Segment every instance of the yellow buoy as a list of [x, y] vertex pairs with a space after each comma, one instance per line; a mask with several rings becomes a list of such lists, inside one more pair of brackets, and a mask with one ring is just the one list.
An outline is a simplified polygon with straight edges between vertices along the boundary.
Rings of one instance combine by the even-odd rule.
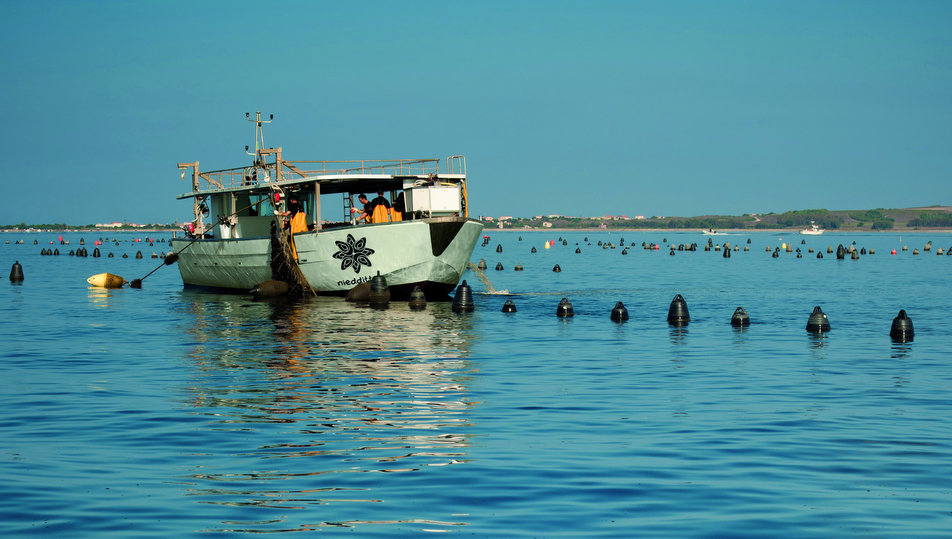
[[128, 282], [120, 276], [108, 273], [101, 273], [90, 277], [86, 280], [89, 284], [95, 287], [108, 288], [120, 288]]

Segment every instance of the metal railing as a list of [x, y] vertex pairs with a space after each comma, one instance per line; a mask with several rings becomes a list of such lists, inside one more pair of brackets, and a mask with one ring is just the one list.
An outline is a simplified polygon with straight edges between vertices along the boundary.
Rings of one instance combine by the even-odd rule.
[[[199, 177], [207, 183], [201, 186], [201, 190], [222, 189], [287, 180], [319, 175], [342, 175], [379, 174], [401, 176], [421, 175], [426, 176], [440, 173], [440, 159], [396, 159], [398, 160], [290, 161], [282, 160], [281, 177], [277, 179], [274, 162], [263, 165], [199, 172]], [[458, 155], [447, 158], [447, 174], [465, 174], [465, 156]]]

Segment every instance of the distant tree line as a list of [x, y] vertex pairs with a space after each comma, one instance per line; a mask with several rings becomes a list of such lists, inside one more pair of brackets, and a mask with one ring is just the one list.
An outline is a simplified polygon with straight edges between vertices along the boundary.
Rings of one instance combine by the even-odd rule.
[[672, 229], [709, 229], [742, 228], [746, 226], [744, 218], [736, 217], [700, 217], [684, 218], [674, 217], [670, 218], [654, 217], [655, 218], [603, 221], [607, 228], [638, 229], [657, 229], [661, 228]]
[[892, 229], [894, 225], [894, 219], [886, 216], [880, 208], [863, 212], [849, 212], [849, 217], [857, 221], [857, 226], [862, 227], [867, 222], [872, 222], [871, 228], [874, 230], [885, 230]]
[[777, 215], [776, 220], [777, 225], [781, 227], [787, 227], [808, 226], [813, 222], [823, 229], [838, 229], [843, 222], [843, 218], [830, 212], [825, 209], [807, 209], [805, 210], [790, 211]]
[[934, 211], [928, 211], [920, 214], [919, 218], [916, 218], [909, 221], [908, 226], [911, 227], [935, 227], [952, 228], [952, 214]]

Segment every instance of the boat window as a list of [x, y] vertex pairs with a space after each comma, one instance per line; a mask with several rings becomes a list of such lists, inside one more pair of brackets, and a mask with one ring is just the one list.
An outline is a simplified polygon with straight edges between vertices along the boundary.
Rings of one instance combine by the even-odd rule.
[[251, 197], [246, 194], [238, 194], [236, 197], [236, 202], [237, 216], [241, 217], [246, 216], [256, 215], [256, 208], [251, 208]]
[[[273, 215], [274, 209], [273, 199], [272, 199], [270, 194], [264, 194], [262, 195], [251, 195], [251, 202], [257, 210], [256, 215], [261, 216]], [[255, 213], [251, 214], [255, 216]]]

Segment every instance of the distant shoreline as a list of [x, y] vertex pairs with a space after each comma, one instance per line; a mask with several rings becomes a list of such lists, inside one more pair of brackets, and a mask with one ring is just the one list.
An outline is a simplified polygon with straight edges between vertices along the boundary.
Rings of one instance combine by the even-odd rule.
[[93, 228], [85, 229], [45, 229], [35, 228], [33, 229], [0, 229], [1, 233], [23, 233], [27, 234], [48, 233], [55, 233], [59, 234], [66, 233], [140, 233], [144, 232], [149, 233], [158, 233], [167, 232], [176, 233], [181, 232], [181, 229], [163, 228], [121, 229], [97, 229]]
[[[701, 230], [697, 229], [677, 228], [649, 228], [645, 227], [633, 228], [554, 228], [498, 228], [486, 226], [484, 232], [492, 231], [505, 232], [591, 232], [595, 233], [606, 232], [651, 232], [690, 233], [703, 234]], [[897, 228], [885, 230], [875, 230], [858, 228], [840, 229], [827, 230], [819, 236], [861, 232], [866, 233], [884, 234], [897, 233], [952, 233], [952, 229], [948, 228], [920, 229], [901, 229]], [[718, 229], [718, 232], [725, 235], [730, 234], [734, 235], [747, 234], [775, 234], [779, 233], [799, 235], [800, 228], [778, 229]], [[802, 235], [806, 237], [810, 235]]]

